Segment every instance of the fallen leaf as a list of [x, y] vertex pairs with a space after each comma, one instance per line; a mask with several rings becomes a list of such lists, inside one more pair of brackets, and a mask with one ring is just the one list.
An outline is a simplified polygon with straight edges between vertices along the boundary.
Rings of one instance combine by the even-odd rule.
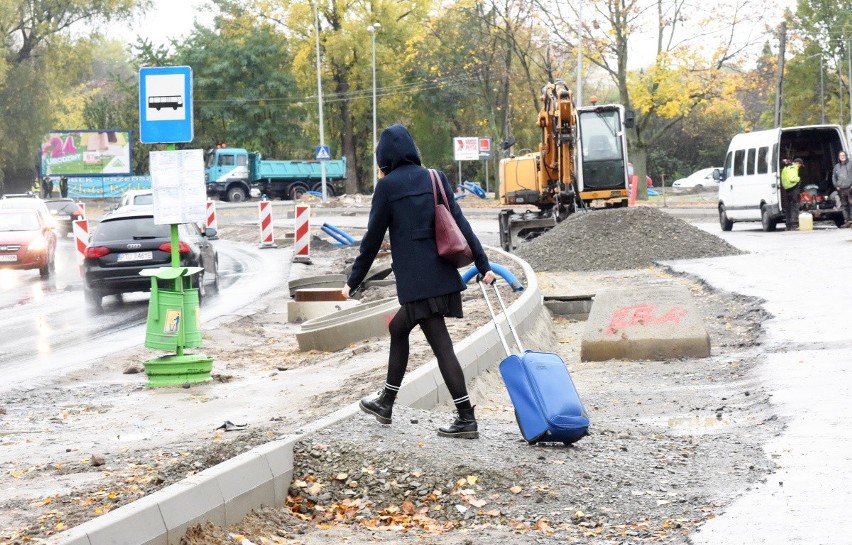
[[471, 475], [466, 477], [466, 480], [469, 485], [475, 485], [477, 482], [479, 477], [475, 475]]
[[482, 507], [488, 503], [486, 500], [482, 499], [470, 499], [472, 500], [468, 500], [468, 503], [473, 506], [478, 508]]
[[520, 486], [516, 485], [517, 486], [512, 486], [509, 490], [514, 494], [519, 494], [524, 489]]

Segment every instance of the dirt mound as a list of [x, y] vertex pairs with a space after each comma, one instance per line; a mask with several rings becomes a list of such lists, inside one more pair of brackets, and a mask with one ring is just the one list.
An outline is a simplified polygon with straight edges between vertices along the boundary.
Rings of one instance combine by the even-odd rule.
[[529, 242], [522, 244], [515, 254], [528, 262], [536, 271], [583, 271], [636, 269], [646, 267], [660, 261], [728, 256], [743, 253], [723, 240], [665, 212], [650, 207], [631, 207], [575, 214], [545, 233]]

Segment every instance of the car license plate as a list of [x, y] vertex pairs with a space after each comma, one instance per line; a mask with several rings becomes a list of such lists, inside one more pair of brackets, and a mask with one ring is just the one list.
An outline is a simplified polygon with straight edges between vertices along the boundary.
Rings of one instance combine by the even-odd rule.
[[0, 262], [17, 262], [17, 255], [15, 254], [10, 254], [12, 255], [6, 254], [8, 255], [0, 255]]
[[137, 261], [152, 260], [152, 254], [151, 250], [146, 252], [141, 252], [123, 253], [118, 255], [117, 261], [120, 262]]

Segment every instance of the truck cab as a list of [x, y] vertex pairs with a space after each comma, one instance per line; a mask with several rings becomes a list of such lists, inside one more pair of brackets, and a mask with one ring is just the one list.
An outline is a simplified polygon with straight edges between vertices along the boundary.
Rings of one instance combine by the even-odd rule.
[[577, 109], [580, 147], [578, 151], [581, 157], [576, 175], [580, 198], [587, 204], [597, 201], [616, 207], [627, 206], [628, 168], [626, 129], [633, 127], [633, 119], [620, 104], [583, 106]]
[[207, 187], [207, 194], [211, 196], [218, 196], [221, 200], [233, 202], [241, 202], [250, 196], [249, 154], [245, 148], [215, 148], [208, 153], [205, 168], [205, 179]]

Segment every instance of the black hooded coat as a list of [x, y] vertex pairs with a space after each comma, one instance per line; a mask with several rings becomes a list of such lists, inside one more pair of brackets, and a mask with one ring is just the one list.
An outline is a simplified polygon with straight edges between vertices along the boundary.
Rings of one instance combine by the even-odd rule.
[[[462, 291], [465, 287], [457, 269], [438, 256], [434, 232], [435, 220], [432, 185], [428, 170], [422, 166], [420, 156], [412, 137], [404, 126], [396, 124], [382, 131], [376, 150], [377, 164], [384, 175], [375, 186], [367, 230], [361, 242], [359, 255], [354, 263], [347, 283], [353, 291], [363, 282], [387, 232], [389, 231], [393, 270], [395, 276], [398, 300], [401, 304]], [[480, 243], [455, 200], [446, 176], [439, 170], [439, 177], [447, 195], [451, 212], [471, 248], [478, 272], [483, 275], [490, 270], [488, 259]]]

